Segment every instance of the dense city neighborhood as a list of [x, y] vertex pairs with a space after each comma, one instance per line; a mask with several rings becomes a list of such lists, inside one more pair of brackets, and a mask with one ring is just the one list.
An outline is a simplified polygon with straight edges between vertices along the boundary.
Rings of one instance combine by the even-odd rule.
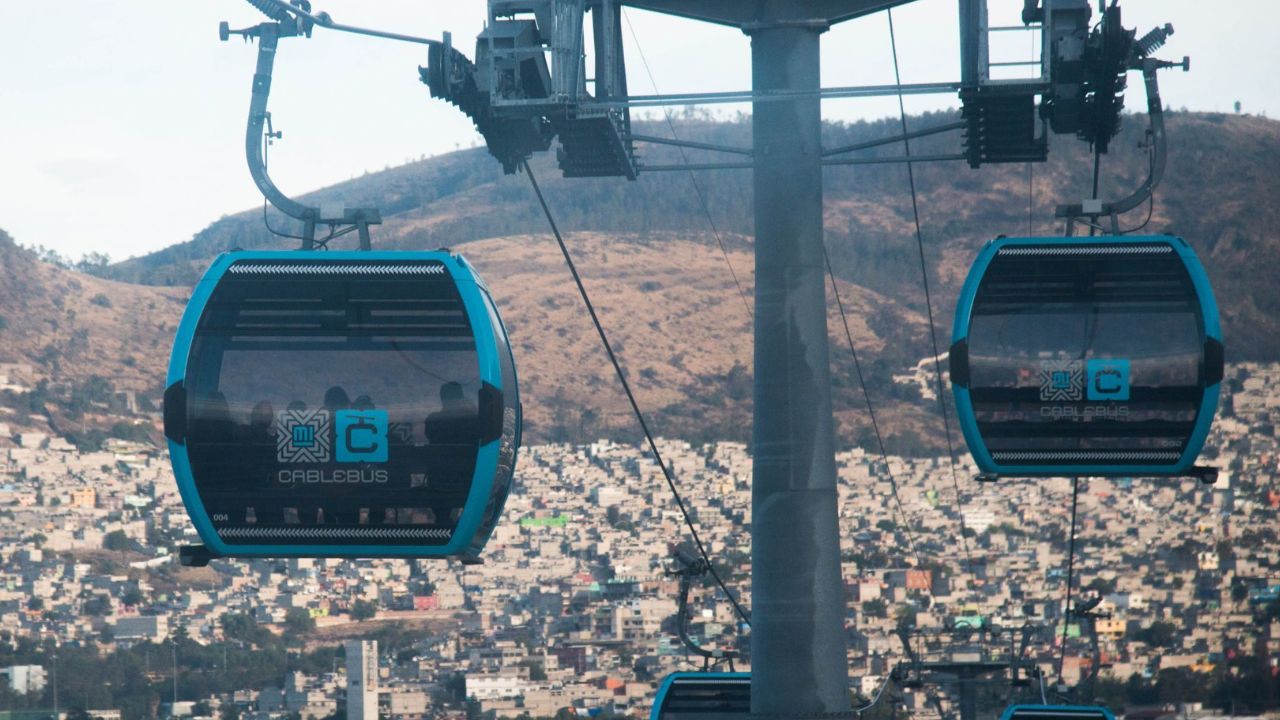
[[[155, 645], [152, 678], [166, 689], [157, 716], [352, 718], [647, 716], [659, 681], [671, 672], [705, 667], [679, 640], [674, 550], [689, 533], [648, 448], [602, 440], [588, 445], [539, 445], [522, 449], [514, 490], [481, 562], [309, 559], [216, 561], [204, 571], [178, 566], [178, 547], [197, 542], [163, 449], [143, 440], [108, 439], [99, 451], [82, 451], [55, 433], [31, 431], [7, 407], [0, 412], [0, 645], [115, 650]], [[1274, 675], [1280, 671], [1280, 620], [1274, 610], [1280, 590], [1280, 452], [1275, 429], [1280, 412], [1280, 365], [1233, 365], [1203, 460], [1221, 469], [1217, 480], [1081, 479], [1073, 564], [1069, 569], [1071, 479], [976, 481], [967, 456], [953, 469], [944, 458], [902, 458], [848, 448], [837, 455], [849, 668], [854, 694], [873, 698], [892, 673], [937, 660], [1011, 660], [1042, 691], [1088, 682], [1141, 683], [1172, 669], [1205, 676], [1241, 671], [1232, 661], [1247, 656]], [[659, 442], [714, 564], [741, 604], [750, 609], [751, 454], [742, 443]], [[180, 646], [221, 647], [223, 671], [237, 662], [224, 654], [253, 650], [245, 639], [264, 630], [297, 648], [293, 658], [328, 647], [332, 657], [324, 669], [299, 661], [276, 678], [204, 695], [177, 670]], [[686, 622], [694, 643], [740, 653], [735, 669], [750, 670], [749, 630], [725, 595], [706, 579], [695, 582]], [[50, 661], [0, 667], [15, 708], [49, 707], [104, 718], [122, 717], [121, 710], [49, 691], [57, 682], [56, 649]], [[925, 686], [894, 691], [913, 717], [938, 717], [949, 688]], [[22, 391], [29, 367], [0, 366], [0, 386]], [[122, 410], [122, 421], [155, 423], [154, 412]], [[1063, 613], [1069, 575], [1077, 612]], [[1194, 702], [1167, 713], [1198, 711]], [[919, 640], [907, 654], [903, 638]]]

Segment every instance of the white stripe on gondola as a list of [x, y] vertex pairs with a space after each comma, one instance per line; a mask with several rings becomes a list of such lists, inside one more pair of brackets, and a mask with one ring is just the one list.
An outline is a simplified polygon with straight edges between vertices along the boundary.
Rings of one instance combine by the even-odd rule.
[[991, 454], [996, 461], [1059, 461], [1064, 462], [1097, 461], [1176, 461], [1180, 456], [1178, 452], [1162, 451], [996, 451]]
[[280, 264], [238, 263], [231, 266], [227, 271], [232, 274], [243, 275], [437, 275], [445, 274], [445, 267], [440, 263], [409, 265], [346, 264]]
[[219, 537], [226, 538], [279, 539], [290, 540], [317, 539], [447, 539], [452, 536], [452, 531], [441, 528], [326, 528], [318, 527], [302, 528], [232, 527], [217, 530]]
[[1135, 244], [1131, 245], [1073, 246], [1067, 247], [1032, 247], [1024, 246], [1002, 247], [997, 254], [1001, 256], [1073, 256], [1133, 254], [1142, 255], [1157, 255], [1173, 253], [1174, 249], [1170, 245], [1162, 244]]

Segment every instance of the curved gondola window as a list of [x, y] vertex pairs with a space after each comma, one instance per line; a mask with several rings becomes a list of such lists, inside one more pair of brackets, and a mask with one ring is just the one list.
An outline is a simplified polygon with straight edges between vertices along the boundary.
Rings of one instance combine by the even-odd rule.
[[968, 381], [975, 420], [990, 452], [998, 458], [1034, 450], [1050, 457], [1054, 451], [1161, 452], [1176, 460], [1195, 426], [1204, 391], [1205, 320], [1191, 276], [1173, 248], [1166, 244], [1160, 253], [1144, 253], [1139, 261], [1126, 254], [1097, 254], [1086, 257], [1005, 249], [995, 255], [974, 297], [967, 340]]
[[215, 290], [195, 332], [187, 373], [188, 452], [196, 489], [219, 536], [230, 545], [278, 542], [303, 545], [364, 538], [379, 545], [444, 544], [455, 530], [472, 484], [481, 429], [479, 402], [482, 392], [477, 349], [459, 291], [447, 275], [400, 277], [371, 274], [321, 282], [304, 277], [228, 276]]
[[499, 519], [513, 481], [515, 465], [520, 442], [521, 415], [522, 411], [519, 398], [514, 360], [505, 327], [498, 314], [495, 303], [487, 291], [482, 289], [481, 293], [488, 313], [497, 350], [502, 384], [501, 427], [497, 462], [492, 490], [486, 503], [482, 519], [472, 543], [473, 549], [477, 549], [484, 544]]

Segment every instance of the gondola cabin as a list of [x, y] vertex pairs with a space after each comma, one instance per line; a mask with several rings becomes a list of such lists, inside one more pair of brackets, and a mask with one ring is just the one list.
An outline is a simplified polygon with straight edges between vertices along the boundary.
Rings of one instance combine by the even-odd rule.
[[1038, 705], [1015, 705], [1007, 708], [1002, 714], [1000, 720], [1115, 720], [1115, 716], [1108, 708], [1098, 706]]
[[678, 672], [667, 676], [660, 685], [649, 720], [747, 720], [750, 715], [750, 673]]
[[1191, 473], [1215, 414], [1223, 371], [1223, 348], [1217, 308], [1206, 273], [1188, 243], [1173, 236], [1066, 238], [1000, 238], [985, 246], [970, 270], [958, 302], [950, 356], [951, 377], [961, 428], [975, 461], [984, 473], [999, 475], [1178, 475]]
[[506, 332], [488, 290], [464, 258], [445, 252], [291, 252], [234, 252], [218, 257], [195, 289], [179, 327], [169, 366], [164, 412], [165, 434], [182, 499], [204, 546], [187, 552], [183, 559], [197, 565], [212, 557], [477, 557], [499, 517], [511, 483], [520, 438], [521, 414], [514, 364]]

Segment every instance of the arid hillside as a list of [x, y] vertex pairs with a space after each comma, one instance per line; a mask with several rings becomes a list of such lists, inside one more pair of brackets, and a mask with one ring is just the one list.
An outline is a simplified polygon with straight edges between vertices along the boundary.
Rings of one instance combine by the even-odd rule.
[[[701, 239], [574, 233], [568, 239], [605, 324], [656, 430], [668, 436], [696, 439], [748, 437], [751, 394], [750, 316], [718, 253], [710, 254]], [[5, 361], [31, 363], [38, 377], [61, 383], [81, 383], [93, 375], [107, 379], [116, 390], [139, 390], [154, 403], [161, 392], [171, 341], [187, 293], [185, 289], [139, 286], [103, 280], [50, 265], [9, 243], [4, 254], [6, 273], [0, 277], [0, 306], [17, 319], [0, 330]], [[633, 437], [638, 430], [554, 242], [542, 235], [476, 241], [465, 246], [466, 254], [490, 282], [514, 343], [531, 441]], [[890, 425], [891, 443], [919, 444], [930, 428], [930, 408], [891, 382], [887, 370], [926, 348], [925, 323], [918, 314], [872, 292], [842, 282], [841, 295], [849, 312], [852, 332]], [[837, 390], [837, 411], [850, 443], [868, 431], [842, 328], [833, 302], [829, 320]], [[752, 256], [744, 249], [735, 249], [729, 256], [751, 302]], [[735, 246], [746, 247], [742, 238], [732, 238]]]
[[[1224, 318], [1228, 359], [1280, 360], [1280, 294], [1274, 286], [1280, 262], [1280, 122], [1255, 116], [1176, 112], [1168, 114], [1169, 163], [1145, 232], [1182, 235], [1197, 248], [1217, 287]], [[923, 235], [935, 289], [935, 317], [946, 324], [966, 268], [982, 243], [1000, 234], [1061, 234], [1063, 225], [1053, 218], [1056, 204], [1079, 201], [1089, 191], [1093, 160], [1086, 145], [1068, 136], [1053, 136], [1049, 161], [1030, 168], [1022, 164], [987, 166], [975, 171], [963, 163], [926, 163], [915, 166]], [[459, 247], [477, 239], [523, 235], [546, 236], [546, 224], [524, 176], [505, 176], [485, 150], [475, 148], [369, 175], [312, 193], [307, 201], [381, 207], [385, 223], [374, 231], [375, 244], [389, 248]], [[705, 213], [687, 172], [643, 172], [639, 179], [561, 179], [552, 153], [535, 157], [533, 165], [562, 229], [651, 239], [682, 237], [704, 243], [708, 254], [718, 255], [707, 217], [708, 212], [720, 231], [751, 241], [753, 197], [749, 171], [698, 172], [696, 184], [708, 201]], [[924, 313], [924, 306], [905, 167], [884, 164], [828, 168], [825, 174], [826, 238], [837, 275]], [[190, 241], [107, 268], [113, 278], [153, 284], [190, 285], [215, 254], [232, 247], [288, 247], [291, 241], [271, 237], [263, 227], [260, 208], [219, 219]], [[1147, 170], [1147, 153], [1138, 148], [1146, 129], [1145, 116], [1126, 115], [1122, 131], [1101, 163], [1101, 196], [1115, 199], [1138, 187]], [[693, 116], [676, 124], [680, 138], [737, 146], [750, 145], [750, 119], [716, 123]], [[835, 147], [898, 134], [897, 119], [824, 126], [824, 146]], [[912, 141], [916, 154], [944, 154], [959, 149], [957, 132]], [[678, 163], [681, 157], [672, 148], [643, 146], [643, 160], [651, 164]], [[954, 113], [935, 113], [908, 119], [912, 130], [955, 121]], [[1122, 228], [1135, 228], [1146, 218], [1146, 206], [1122, 218]], [[670, 136], [665, 123], [639, 123], [636, 132]], [[901, 147], [888, 146], [863, 153], [868, 156], [901, 156]], [[723, 160], [711, 154], [689, 151], [689, 162]], [[283, 217], [272, 220], [279, 227], [290, 227]]]
[[[548, 156], [533, 162], [636, 389], [658, 432], [691, 439], [748, 438], [751, 395], [750, 319], [752, 198], [749, 172], [698, 173], [697, 183], [708, 199], [705, 212], [687, 173], [647, 173], [638, 180], [563, 180]], [[386, 222], [373, 233], [377, 247], [399, 249], [455, 248], [480, 267], [501, 305], [518, 353], [530, 439], [537, 441], [635, 436], [636, 428], [524, 176], [505, 176], [481, 148], [414, 163], [315, 192], [307, 200], [381, 207]], [[158, 401], [171, 338], [189, 288], [215, 254], [231, 248], [289, 247], [265, 231], [259, 210], [219, 219], [191, 240], [153, 254], [94, 269], [114, 282], [55, 267], [0, 236], [0, 361], [26, 361], [42, 377], [73, 386], [95, 376]], [[1223, 312], [1228, 360], [1280, 360], [1280, 234], [1280, 123], [1261, 117], [1174, 112], [1169, 121], [1169, 167], [1144, 232], [1180, 234], [1196, 246], [1212, 277]], [[903, 452], [939, 448], [942, 440], [936, 406], [911, 385], [891, 381], [930, 354], [905, 168], [891, 164], [829, 169], [825, 180], [827, 241], [864, 369], [891, 448]], [[1052, 207], [1082, 197], [1092, 170], [1087, 148], [1069, 138], [1054, 137], [1050, 163], [969, 168], [961, 163], [918, 165], [916, 175], [938, 335], [945, 346], [958, 287], [980, 244], [999, 234], [1059, 234]], [[830, 304], [834, 399], [844, 443], [870, 446], [870, 427], [834, 302]], [[1103, 165], [1103, 196], [1115, 198], [1138, 184], [1146, 170], [1146, 153], [1137, 148], [1145, 122], [1132, 115]], [[693, 117], [676, 125], [681, 137], [741, 146], [749, 141], [750, 121], [716, 122]], [[827, 125], [825, 142], [832, 147], [893, 134], [893, 122]], [[953, 151], [955, 135], [926, 138], [912, 146], [921, 154]], [[709, 212], [747, 296], [744, 304], [710, 227]], [[950, 113], [912, 118], [913, 128], [949, 122]], [[665, 148], [645, 147], [647, 162], [677, 161]], [[1144, 222], [1146, 207], [1122, 219], [1126, 229]]]

